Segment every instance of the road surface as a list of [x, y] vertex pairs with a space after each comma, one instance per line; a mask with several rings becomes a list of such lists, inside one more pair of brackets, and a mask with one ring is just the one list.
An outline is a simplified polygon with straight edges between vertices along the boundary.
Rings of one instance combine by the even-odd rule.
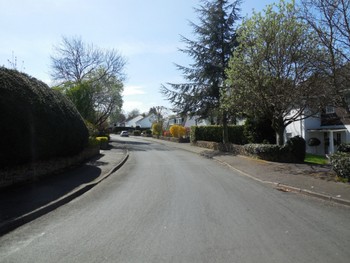
[[85, 194], [64, 206], [0, 238], [0, 262], [179, 262], [257, 262], [262, 263], [285, 262], [295, 263], [308, 262], [350, 262], [350, 229], [349, 224], [350, 208], [291, 193], [281, 192], [240, 175], [216, 162], [185, 151], [146, 141], [140, 138], [119, 138], [130, 150], [129, 160], [120, 170]]

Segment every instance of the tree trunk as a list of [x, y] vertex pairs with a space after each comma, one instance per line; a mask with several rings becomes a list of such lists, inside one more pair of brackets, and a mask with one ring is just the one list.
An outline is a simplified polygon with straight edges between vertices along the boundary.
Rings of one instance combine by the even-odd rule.
[[284, 135], [285, 127], [284, 123], [283, 118], [279, 118], [277, 119], [272, 121], [272, 126], [276, 133], [276, 144], [281, 146], [284, 145]]
[[228, 135], [228, 131], [227, 116], [227, 112], [225, 111], [223, 111], [222, 121], [223, 129], [223, 144], [225, 144], [229, 143]]

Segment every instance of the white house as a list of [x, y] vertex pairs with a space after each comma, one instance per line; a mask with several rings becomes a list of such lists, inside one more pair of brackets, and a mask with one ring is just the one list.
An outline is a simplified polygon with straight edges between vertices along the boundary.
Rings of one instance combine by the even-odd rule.
[[151, 128], [153, 123], [157, 120], [157, 116], [155, 114], [151, 114], [137, 121], [136, 122], [136, 126], [134, 127], [138, 126], [142, 128]]
[[126, 120], [125, 123], [125, 127], [134, 127], [138, 126], [137, 122], [144, 118], [142, 115], [139, 115], [131, 119]]
[[190, 128], [192, 126], [205, 126], [210, 125], [210, 122], [207, 120], [203, 119], [199, 119], [199, 117], [197, 116], [190, 117], [188, 116], [184, 118], [177, 116], [173, 116], [169, 117], [164, 121], [163, 126], [164, 129], [167, 130], [173, 125], [179, 125]]
[[[306, 119], [295, 122], [286, 127], [285, 133], [286, 139], [299, 135], [305, 139], [307, 145], [306, 152], [320, 155], [324, 155], [328, 154], [333, 153], [337, 150], [337, 146], [341, 143], [350, 143], [350, 117], [344, 109], [331, 107], [327, 107], [323, 113], [318, 114], [318, 116], [306, 118]], [[317, 146], [309, 146], [308, 141], [312, 138], [317, 138], [321, 143]]]

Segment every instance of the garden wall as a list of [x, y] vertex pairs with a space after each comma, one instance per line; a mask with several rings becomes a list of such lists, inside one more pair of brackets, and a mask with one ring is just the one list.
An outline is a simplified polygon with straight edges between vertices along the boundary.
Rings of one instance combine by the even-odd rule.
[[74, 156], [66, 157], [55, 158], [48, 160], [44, 161], [40, 161], [30, 164], [21, 165], [19, 166], [0, 170], [0, 188], [2, 188], [16, 184], [23, 183], [30, 181], [34, 181], [38, 179], [46, 176], [50, 176], [54, 174], [58, 174], [66, 170], [67, 168], [75, 166], [80, 164], [84, 161], [93, 157], [99, 154], [100, 145], [95, 146], [87, 148], [80, 153]]

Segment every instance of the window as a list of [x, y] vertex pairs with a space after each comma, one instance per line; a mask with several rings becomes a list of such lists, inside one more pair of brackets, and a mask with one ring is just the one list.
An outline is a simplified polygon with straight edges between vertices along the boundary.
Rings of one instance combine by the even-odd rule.
[[335, 113], [335, 108], [332, 106], [326, 106], [326, 114], [330, 114]]

